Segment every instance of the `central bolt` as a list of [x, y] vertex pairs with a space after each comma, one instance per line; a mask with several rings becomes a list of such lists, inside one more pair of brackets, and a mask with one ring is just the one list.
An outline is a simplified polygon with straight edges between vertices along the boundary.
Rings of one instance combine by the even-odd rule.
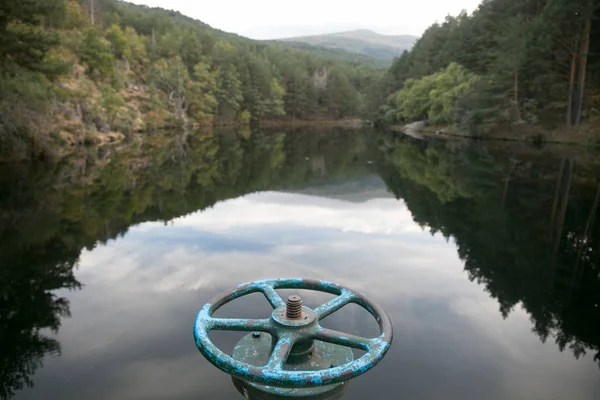
[[296, 295], [292, 295], [287, 298], [286, 305], [286, 318], [291, 319], [300, 319], [302, 315], [302, 298]]

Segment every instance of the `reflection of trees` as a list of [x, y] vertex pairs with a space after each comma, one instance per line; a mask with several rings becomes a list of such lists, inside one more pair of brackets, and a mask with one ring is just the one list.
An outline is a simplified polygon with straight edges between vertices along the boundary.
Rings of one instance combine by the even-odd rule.
[[63, 288], [74, 289], [80, 287], [73, 275], [73, 262], [62, 257], [68, 256], [60, 244], [53, 240], [45, 245], [25, 248], [20, 254], [14, 254], [15, 257], [0, 258], [0, 341], [4, 345], [0, 346], [0, 398], [7, 398], [26, 385], [32, 386], [31, 376], [41, 364], [44, 354], [55, 354], [60, 352], [60, 343], [43, 332], [47, 330], [57, 333], [60, 323], [60, 318], [69, 316], [69, 305], [67, 300], [52, 293], [52, 291]]
[[[97, 152], [85, 153], [59, 164], [11, 166], [0, 171], [0, 344], [0, 398], [8, 398], [24, 387], [33, 385], [32, 376], [41, 365], [45, 355], [60, 353], [60, 343], [51, 336], [59, 330], [62, 318], [69, 316], [69, 302], [54, 292], [59, 289], [77, 289], [81, 287], [72, 274], [82, 249], [89, 248], [124, 234], [132, 224], [153, 220], [167, 220], [214, 205], [218, 201], [262, 190], [300, 187], [321, 180], [326, 181], [364, 172], [366, 162], [363, 158], [366, 136], [358, 133], [330, 132], [324, 134], [303, 132], [267, 134], [258, 131], [229, 134], [189, 136], [183, 144], [180, 137], [169, 141], [163, 136], [149, 139], [149, 143], [141, 148], [134, 144], [115, 153], [102, 149]], [[307, 159], [320, 158], [325, 165], [324, 173], [314, 170]]]
[[598, 263], [600, 236], [596, 215], [600, 194], [598, 186], [577, 175], [575, 160], [528, 159], [503, 154], [499, 156], [474, 149], [452, 149], [450, 145], [399, 140], [391, 142], [387, 137], [385, 156], [386, 162], [381, 167], [382, 175], [392, 191], [406, 202], [417, 223], [456, 241], [459, 254], [471, 279], [485, 286], [490, 295], [498, 300], [501, 313], [506, 317], [519, 302], [531, 315], [534, 330], [544, 342], [552, 336], [561, 350], [568, 348], [578, 357], [588, 351], [596, 352], [596, 360], [600, 363], [600, 270]]
[[[79, 255], [80, 247], [69, 243], [69, 236], [61, 237], [61, 227], [53, 225], [57, 222], [52, 216], [43, 217], [43, 210], [52, 207], [52, 198], [40, 198], [31, 184], [21, 181], [22, 175], [13, 169], [9, 179], [3, 179], [0, 185], [0, 252], [0, 344], [0, 398], [8, 398], [25, 386], [32, 386], [32, 375], [41, 364], [45, 354], [55, 354], [60, 352], [60, 343], [47, 334], [58, 331], [62, 317], [69, 316], [69, 305], [67, 300], [51, 292], [58, 289], [75, 289], [80, 286], [73, 276], [73, 267]], [[44, 186], [43, 176], [33, 173], [39, 185]]]

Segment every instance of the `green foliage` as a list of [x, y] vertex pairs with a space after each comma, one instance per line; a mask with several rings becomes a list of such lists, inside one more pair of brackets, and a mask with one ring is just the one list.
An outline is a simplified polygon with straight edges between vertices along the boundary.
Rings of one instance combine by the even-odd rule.
[[78, 29], [82, 28], [85, 24], [85, 18], [82, 10], [77, 0], [68, 0], [65, 5], [65, 15], [63, 24], [64, 28], [69, 30]]
[[173, 106], [177, 119], [182, 120], [185, 118], [185, 113], [188, 106], [186, 102], [186, 96], [190, 88], [190, 79], [188, 71], [180, 57], [177, 56], [170, 59], [161, 59], [154, 64], [151, 74], [152, 81], [157, 88], [163, 92], [165, 96]]
[[103, 100], [102, 104], [106, 115], [108, 124], [112, 126], [116, 125], [119, 119], [122, 119], [122, 110], [126, 105], [126, 103], [122, 96], [118, 95], [120, 94], [110, 87], [103, 93]]
[[506, 102], [505, 96], [501, 93], [499, 94], [487, 81], [479, 81], [472, 90], [459, 99], [456, 105], [455, 119], [454, 121], [457, 127], [463, 132], [475, 136], [483, 136], [505, 119], [504, 116], [504, 106]]
[[324, 95], [323, 103], [332, 117], [337, 118], [345, 116], [357, 116], [360, 108], [360, 96], [357, 90], [353, 87], [344, 70], [340, 69], [335, 69], [330, 72], [329, 80]]
[[168, 32], [161, 36], [158, 42], [156, 50], [161, 58], [171, 58], [180, 55], [180, 50], [181, 44], [183, 40], [179, 31], [175, 30], [176, 31]]
[[50, 126], [50, 105], [53, 94], [52, 87], [42, 74], [22, 69], [14, 70], [14, 76], [0, 75], [0, 153], [9, 153], [21, 148], [30, 148], [35, 152], [47, 150], [48, 142], [46, 135]]
[[126, 55], [135, 66], [140, 70], [148, 63], [148, 56], [145, 41], [142, 36], [138, 35], [134, 29], [130, 27], [126, 27], [124, 33], [128, 51]]
[[251, 120], [251, 115], [249, 111], [247, 110], [245, 110], [241, 112], [239, 116], [239, 121], [241, 125], [249, 125]]
[[[50, 121], [44, 122], [51, 128], [54, 123], [66, 125], [48, 131], [60, 132], [64, 129], [78, 135], [94, 127], [96, 114], [105, 116], [112, 130], [130, 130], [134, 114], [141, 113], [144, 121], [153, 129], [173, 123], [186, 124], [194, 121], [221, 124], [246, 122], [246, 115], [240, 116], [242, 110], [249, 111], [252, 122], [274, 118], [337, 118], [357, 116], [363, 112], [365, 93], [374, 89], [380, 70], [365, 65], [322, 57], [281, 45], [254, 41], [215, 30], [202, 23], [175, 12], [135, 5], [115, 0], [80, 1], [76, 0], [6, 0], [0, 13], [0, 70], [3, 87], [7, 88], [20, 82], [32, 72], [31, 84], [5, 98], [31, 100], [28, 106], [3, 104], [2, 124], [11, 127], [11, 132], [35, 130], [34, 135], [46, 135], [45, 130], [29, 119], [19, 120], [38, 111], [46, 118], [50, 109]], [[63, 118], [84, 99], [92, 108], [77, 120]], [[318, 85], [313, 81], [316, 71], [332, 71], [325, 84]], [[46, 91], [54, 95], [38, 97], [45, 103], [43, 110], [33, 96], [38, 91]], [[74, 65], [72, 76], [66, 76], [70, 65]], [[80, 65], [85, 66], [86, 77], [82, 75]], [[64, 77], [60, 84], [54, 83], [58, 77]]]
[[393, 58], [394, 54], [387, 59], [384, 59], [348, 50], [324, 47], [313, 45], [306, 43], [290, 41], [286, 41], [285, 45], [281, 44], [277, 41], [269, 42], [274, 46], [280, 46], [282, 49], [287, 48], [292, 48], [310, 53], [321, 59], [339, 62], [348, 62], [354, 64], [368, 65], [379, 68], [385, 68], [389, 67]]
[[397, 119], [410, 122], [414, 120], [427, 118], [432, 122], [438, 124], [448, 124], [454, 122], [457, 103], [462, 97], [470, 93], [480, 79], [456, 63], [452, 63], [442, 72], [425, 77], [419, 80], [411, 79], [405, 82], [405, 87], [396, 94], [395, 103], [397, 110]]
[[217, 90], [216, 94], [217, 106], [217, 116], [225, 120], [230, 120], [234, 119], [239, 110], [244, 99], [242, 93], [242, 84], [235, 68], [230, 65], [225, 65], [218, 68], [217, 77]]
[[115, 62], [114, 56], [109, 45], [103, 41], [103, 39], [98, 30], [94, 28], [90, 28], [85, 31], [81, 47], [81, 59], [87, 66], [87, 72], [90, 77], [108, 78], [114, 74]]
[[189, 114], [197, 120], [201, 121], [214, 114], [215, 109], [217, 105], [217, 100], [215, 96], [217, 89], [216, 77], [214, 73], [209, 70], [209, 66], [205, 63], [200, 62], [194, 68], [193, 79], [189, 84]]
[[33, 71], [45, 73], [50, 80], [65, 72], [65, 65], [60, 64], [56, 65], [48, 64], [45, 59], [46, 54], [55, 46], [58, 44], [58, 36], [53, 32], [46, 31], [42, 26], [28, 25], [19, 22], [13, 22], [8, 25], [4, 31], [0, 31], [0, 46], [3, 50], [0, 56], [0, 72], [10, 72], [16, 68], [22, 68]]
[[[476, 130], [480, 133], [488, 130], [489, 126], [500, 121], [511, 123], [535, 122], [542, 116], [564, 114], [568, 123], [580, 120], [599, 82], [591, 77], [597, 74], [599, 65], [596, 51], [600, 45], [600, 37], [595, 29], [588, 29], [597, 18], [600, 10], [598, 0], [486, 0], [470, 15], [464, 12], [455, 17], [449, 16], [441, 23], [436, 23], [429, 27], [413, 48], [397, 58], [379, 84], [379, 93], [369, 97], [368, 112], [383, 122], [383, 114], [377, 111], [386, 101], [389, 94], [414, 85], [414, 81], [436, 74], [453, 63], [461, 65], [484, 80], [485, 84], [479, 90], [481, 95], [468, 95], [464, 102], [463, 119], [468, 126], [484, 121], [488, 125]], [[428, 110], [425, 93], [416, 93], [421, 97], [407, 115], [425, 117], [424, 111]], [[448, 115], [439, 119], [448, 124]], [[589, 51], [584, 44], [589, 40], [591, 45]], [[472, 113], [465, 107], [476, 107]], [[484, 95], [491, 96], [491, 101], [484, 99]], [[497, 118], [496, 114], [503, 114], [503, 118]]]
[[128, 45], [127, 39], [124, 33], [118, 25], [114, 24], [109, 28], [107, 29], [105, 35], [107, 40], [112, 44], [114, 53], [116, 58], [131, 57], [131, 50]]
[[280, 85], [276, 78], [272, 78], [271, 83], [270, 89], [269, 110], [270, 115], [275, 116], [281, 116], [285, 115], [284, 104], [285, 89]]

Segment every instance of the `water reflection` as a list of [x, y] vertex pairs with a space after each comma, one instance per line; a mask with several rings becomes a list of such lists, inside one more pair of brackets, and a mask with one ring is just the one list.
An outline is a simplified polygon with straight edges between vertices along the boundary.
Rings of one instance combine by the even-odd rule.
[[585, 170], [585, 164], [578, 169], [573, 158], [544, 159], [545, 154], [537, 154], [533, 157], [521, 157], [509, 154], [503, 163], [491, 154], [471, 149], [463, 149], [459, 152], [433, 145], [420, 145], [404, 141], [396, 141], [386, 155], [391, 164], [396, 166], [386, 178], [388, 186], [407, 203], [416, 222], [432, 232], [453, 238], [470, 279], [484, 285], [489, 294], [498, 300], [502, 315], [506, 318], [519, 303], [530, 313], [534, 331], [544, 343], [550, 337], [555, 340], [561, 351], [568, 347], [577, 358], [589, 351], [595, 354], [594, 358], [600, 365], [600, 303], [598, 254], [600, 226], [595, 222], [600, 192], [599, 177]]
[[[351, 384], [345, 398], [366, 398], [377, 388], [378, 398], [397, 398], [399, 384], [407, 398], [593, 398], [600, 390], [597, 369], [591, 367], [600, 350], [597, 210], [600, 194], [593, 157], [467, 146], [459, 143], [423, 143], [391, 136], [379, 137], [371, 132], [326, 132], [248, 133], [190, 137], [183, 147], [181, 140], [144, 146], [133, 144], [118, 151], [82, 154], [61, 165], [41, 168], [13, 166], [0, 172], [0, 330], [1, 354], [0, 397], [52, 398], [239, 398], [228, 377], [203, 361], [192, 345], [190, 326], [199, 307], [213, 295], [245, 281], [288, 275], [330, 279], [370, 294], [390, 312], [398, 335], [391, 352], [381, 366]], [[369, 318], [350, 309], [330, 321], [334, 328], [360, 334]], [[267, 305], [250, 299], [231, 312], [248, 317], [268, 309]], [[239, 337], [224, 337], [220, 344], [231, 349]], [[35, 388], [19, 391], [35, 382]]]

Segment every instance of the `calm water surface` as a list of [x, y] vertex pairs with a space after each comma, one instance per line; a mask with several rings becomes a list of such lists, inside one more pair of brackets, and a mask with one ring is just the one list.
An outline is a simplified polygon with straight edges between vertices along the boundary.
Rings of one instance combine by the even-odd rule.
[[[527, 148], [495, 148], [457, 143], [427, 143], [371, 132], [293, 131], [273, 133], [247, 132], [192, 137], [186, 146], [179, 141], [155, 146], [131, 144], [123, 149], [88, 153], [54, 166], [12, 166], [0, 170], [0, 397], [20, 399], [241, 399], [228, 376], [208, 363], [197, 351], [192, 338], [192, 325], [199, 308], [215, 295], [244, 282], [266, 278], [295, 276], [330, 280], [364, 292], [386, 309], [394, 323], [394, 344], [383, 362], [348, 386], [344, 399], [600, 399], [600, 288], [598, 203], [600, 178], [593, 154], [567, 154]], [[327, 327], [367, 336], [376, 334], [376, 325], [368, 313], [353, 305], [328, 318]], [[232, 317], [266, 317], [270, 305], [259, 294], [227, 306], [220, 315]], [[243, 334], [225, 333], [210, 336], [228, 352]], [[329, 298], [307, 291], [304, 301], [313, 306]]]

